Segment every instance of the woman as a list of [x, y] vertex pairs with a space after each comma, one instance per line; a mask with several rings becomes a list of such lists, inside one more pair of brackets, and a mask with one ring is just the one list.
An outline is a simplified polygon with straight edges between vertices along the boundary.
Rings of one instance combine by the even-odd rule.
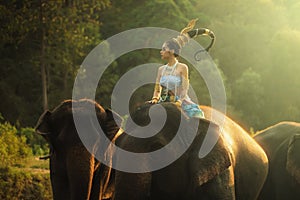
[[[210, 30], [206, 29], [198, 29], [192, 30], [195, 24], [196, 20], [192, 20], [187, 27], [182, 30], [180, 36], [171, 40], [167, 41], [163, 44], [162, 49], [160, 52], [162, 59], [167, 60], [167, 64], [159, 67], [157, 75], [156, 82], [152, 99], [147, 102], [153, 104], [163, 102], [175, 102], [180, 104], [184, 112], [190, 117], [204, 118], [204, 114], [197, 104], [192, 101], [188, 96], [189, 80], [189, 74], [187, 65], [178, 61], [180, 51], [184, 44], [188, 42], [189, 38], [199, 35], [209, 35], [214, 41], [214, 35]], [[209, 47], [209, 49], [212, 45], [212, 42]]]

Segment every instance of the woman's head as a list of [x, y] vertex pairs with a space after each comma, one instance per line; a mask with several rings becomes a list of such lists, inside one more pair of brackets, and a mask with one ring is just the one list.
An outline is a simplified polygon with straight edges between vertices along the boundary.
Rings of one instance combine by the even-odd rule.
[[164, 52], [166, 51], [172, 54], [176, 57], [178, 57], [180, 53], [181, 49], [178, 43], [174, 40], [169, 40], [165, 42], [162, 47], [162, 51], [160, 52]]

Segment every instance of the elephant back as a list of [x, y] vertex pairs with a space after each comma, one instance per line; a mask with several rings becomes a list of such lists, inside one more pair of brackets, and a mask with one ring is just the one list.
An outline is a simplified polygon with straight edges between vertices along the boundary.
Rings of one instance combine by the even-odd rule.
[[[259, 144], [240, 126], [235, 122], [224, 114], [210, 107], [206, 106], [200, 106], [203, 111], [204, 111], [206, 118], [214, 122], [220, 127], [222, 135], [228, 143], [231, 148], [234, 160], [232, 164], [234, 168], [236, 189], [236, 194], [244, 199], [256, 199], [260, 191], [267, 176], [268, 166], [268, 159], [266, 154]], [[249, 185], [256, 185], [256, 187], [250, 188]]]
[[286, 145], [287, 145], [290, 139], [296, 132], [300, 132], [300, 125], [299, 123], [291, 122], [281, 122], [277, 124], [276, 124], [258, 132], [258, 133], [254, 135], [254, 139], [262, 146], [267, 155], [270, 161], [274, 159], [274, 152], [280, 147], [282, 143], [286, 143]]
[[[252, 154], [257, 154], [256, 156], [260, 157], [260, 159], [266, 162], [267, 162], [267, 158], [263, 150], [257, 143], [249, 134], [248, 132], [244, 130], [241, 126], [231, 119], [224, 114], [210, 107], [206, 106], [201, 106], [201, 108], [205, 113], [206, 118], [211, 121], [220, 126], [221, 129], [224, 137], [229, 141], [231, 141], [231, 146], [233, 151], [237, 157], [240, 153], [242, 157], [245, 153]], [[239, 157], [236, 158], [239, 159]]]

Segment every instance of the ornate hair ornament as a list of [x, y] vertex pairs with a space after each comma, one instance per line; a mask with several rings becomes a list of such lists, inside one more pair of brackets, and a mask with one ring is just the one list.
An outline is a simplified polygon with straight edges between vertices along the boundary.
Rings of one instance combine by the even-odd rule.
[[195, 53], [195, 56], [194, 56], [197, 61], [201, 60], [197, 58], [197, 55], [202, 52], [204, 51], [208, 52], [211, 47], [212, 47], [214, 43], [216, 38], [213, 32], [210, 30], [206, 28], [200, 28], [194, 29], [195, 24], [198, 19], [192, 19], [187, 25], [186, 27], [181, 30], [180, 35], [173, 39], [179, 46], [181, 48], [187, 43], [189, 42], [190, 38], [194, 38], [198, 36], [199, 35], [206, 35], [210, 37], [211, 38], [211, 42], [210, 43], [206, 48], [202, 49]]
[[198, 19], [192, 19], [188, 24], [186, 27], [181, 30], [180, 35], [175, 38], [172, 39], [179, 45], [180, 49], [181, 48], [187, 43], [190, 41], [188, 40], [192, 37], [187, 33], [192, 30], [193, 30], [194, 26], [195, 26], [196, 22]]

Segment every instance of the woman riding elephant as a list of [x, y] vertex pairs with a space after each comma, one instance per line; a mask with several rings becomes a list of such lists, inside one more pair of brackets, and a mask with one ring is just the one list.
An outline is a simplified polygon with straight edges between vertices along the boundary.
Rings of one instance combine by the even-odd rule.
[[[268, 163], [266, 155], [259, 145], [239, 126], [234, 122], [223, 114], [216, 111], [209, 107], [200, 107], [204, 112], [207, 119], [197, 118], [187, 118], [185, 114], [178, 104], [167, 102], [156, 105], [147, 104], [140, 107], [132, 114], [132, 120], [140, 126], [145, 126], [155, 119], [160, 119], [163, 113], [154, 107], [161, 106], [166, 110], [167, 116], [165, 124], [161, 130], [155, 136], [147, 138], [137, 138], [132, 136], [136, 129], [132, 123], [128, 124], [122, 137], [118, 139], [118, 145], [123, 149], [137, 153], [155, 152], [169, 144], [178, 134], [179, 128], [183, 134], [177, 138], [179, 145], [190, 145], [187, 149], [179, 158], [169, 165], [157, 170], [135, 173], [125, 172], [121, 170], [116, 170], [115, 187], [115, 200], [129, 199], [133, 200], [152, 199], [171, 199], [175, 200], [188, 199], [192, 200], [201, 199], [231, 199], [256, 200], [267, 175]], [[162, 156], [146, 159], [138, 165], [145, 168], [152, 167], [152, 162], [159, 161], [163, 162], [169, 158], [180, 153], [180, 146], [176, 146], [179, 148], [169, 148], [168, 154]], [[217, 138], [214, 146], [208, 154], [204, 157], [199, 157], [200, 147], [204, 145], [204, 139], [209, 132], [211, 138]], [[190, 144], [188, 138], [196, 131], [195, 137]], [[125, 160], [117, 155], [117, 163]], [[181, 124], [187, 125], [180, 129]], [[215, 115], [210, 114], [214, 112]], [[196, 129], [194, 128], [197, 123]]]
[[[133, 200], [150, 199], [225, 199], [240, 199], [253, 200], [257, 198], [267, 175], [268, 162], [265, 153], [261, 148], [241, 127], [221, 113], [214, 112], [217, 116], [211, 114], [213, 109], [206, 107], [200, 107], [190, 99], [188, 95], [189, 81], [188, 68], [186, 64], [178, 62], [177, 58], [183, 45], [191, 38], [198, 35], [209, 35], [212, 39], [212, 45], [214, 40], [214, 34], [208, 29], [192, 30], [196, 21], [191, 21], [187, 27], [183, 29], [178, 37], [164, 43], [161, 52], [161, 58], [167, 60], [167, 64], [159, 67], [152, 99], [147, 104], [140, 107], [134, 113], [132, 118], [139, 126], [146, 126], [151, 122], [163, 122], [162, 116], [164, 112], [157, 112], [155, 106], [162, 106], [166, 110], [167, 116], [165, 124], [158, 134], [147, 139], [131, 137], [136, 134], [147, 135], [147, 131], [142, 131], [131, 123], [126, 126], [125, 134], [117, 142], [122, 149], [144, 155], [150, 152], [158, 152], [166, 146], [169, 148], [161, 157], [146, 157], [138, 164], [128, 165], [134, 168], [138, 165], [143, 170], [117, 170], [115, 182], [115, 200], [129, 199]], [[170, 164], [157, 169], [153, 163], [157, 160], [163, 162], [171, 157], [176, 159]], [[213, 141], [216, 143], [207, 146], [212, 147], [207, 155], [203, 156], [202, 147]], [[123, 156], [116, 155], [118, 164], [126, 162]], [[178, 138], [178, 144], [171, 148], [170, 147], [174, 138]], [[150, 126], [149, 132], [158, 126]], [[190, 141], [190, 137], [195, 134], [195, 138]], [[189, 147], [182, 150], [181, 145]], [[181, 135], [176, 134], [180, 128]], [[181, 130], [181, 124], [185, 124]], [[182, 154], [179, 158], [175, 156]]]
[[44, 137], [49, 142], [51, 151], [50, 160], [50, 175], [54, 200], [64, 200], [75, 199], [84, 200], [90, 199], [96, 200], [112, 196], [112, 189], [113, 183], [110, 179], [111, 169], [100, 163], [86, 148], [83, 144], [74, 123], [73, 112], [85, 117], [83, 123], [85, 133], [88, 137], [95, 136], [94, 145], [95, 148], [108, 148], [100, 143], [97, 143], [98, 139], [98, 134], [92, 123], [92, 113], [96, 113], [98, 121], [103, 129], [105, 134], [110, 140], [114, 140], [119, 128], [114, 120], [121, 120], [115, 113], [113, 117], [112, 111], [103, 109], [99, 104], [90, 100], [84, 99], [78, 101], [66, 100], [59, 105], [52, 111], [46, 111], [40, 118], [36, 126], [36, 131]]
[[181, 105], [181, 107], [186, 114], [190, 117], [205, 118], [204, 114], [197, 104], [192, 101], [188, 95], [189, 83], [189, 71], [187, 65], [179, 61], [179, 56], [181, 51], [183, 47], [190, 39], [199, 35], [207, 35], [212, 38], [211, 43], [206, 49], [208, 51], [214, 43], [215, 37], [214, 33], [210, 30], [205, 28], [197, 29], [193, 29], [197, 20], [198, 19], [191, 20], [187, 26], [181, 30], [180, 35], [165, 42], [164, 43], [160, 52], [162, 59], [167, 61], [167, 64], [160, 66], [157, 73], [156, 82], [154, 90], [152, 99], [148, 103], [154, 104], [164, 102], [175, 102]]
[[262, 147], [265, 151], [268, 157], [269, 161], [269, 172], [265, 183], [260, 195], [260, 199], [266, 200], [271, 199], [275, 200], [288, 199], [295, 200], [300, 198], [300, 158], [299, 154], [300, 146], [300, 123], [292, 122], [282, 122], [261, 131], [254, 136], [254, 138]]

